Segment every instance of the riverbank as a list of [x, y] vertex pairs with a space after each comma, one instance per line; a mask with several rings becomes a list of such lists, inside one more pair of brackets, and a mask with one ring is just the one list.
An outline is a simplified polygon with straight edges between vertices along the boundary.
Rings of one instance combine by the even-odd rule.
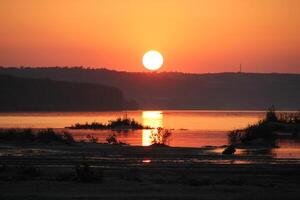
[[260, 155], [239, 155], [227, 156], [220, 153], [213, 147], [200, 148], [156, 147], [127, 146], [89, 143], [77, 143], [73, 145], [53, 145], [49, 144], [25, 145], [5, 144], [0, 146], [0, 198], [5, 199], [96, 199], [102, 198], [109, 199], [130, 199], [134, 198], [151, 199], [217, 199], [221, 198], [230, 199], [299, 199], [298, 189], [300, 185], [300, 159], [281, 159]]

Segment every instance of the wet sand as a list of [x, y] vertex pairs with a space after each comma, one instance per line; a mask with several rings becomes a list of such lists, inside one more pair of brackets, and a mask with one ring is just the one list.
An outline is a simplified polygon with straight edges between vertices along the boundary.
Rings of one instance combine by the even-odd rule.
[[[222, 155], [213, 147], [201, 148], [141, 147], [83, 143], [79, 143], [71, 146], [65, 145], [23, 145], [1, 144], [0, 149], [0, 199], [138, 199], [251, 199], [299, 199], [300, 177], [300, 160], [291, 158], [281, 159], [266, 155], [240, 155], [228, 156]], [[79, 179], [75, 166], [88, 166], [95, 176], [87, 181]]]

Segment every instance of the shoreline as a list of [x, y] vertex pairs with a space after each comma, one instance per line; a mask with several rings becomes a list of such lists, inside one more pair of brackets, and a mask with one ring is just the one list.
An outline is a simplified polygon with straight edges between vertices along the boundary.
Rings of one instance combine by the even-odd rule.
[[210, 148], [158, 147], [127, 146], [117, 145], [86, 143], [78, 143], [74, 145], [0, 145], [0, 197], [4, 199], [82, 199], [130, 199], [134, 198], [149, 199], [195, 199], [195, 194], [197, 198], [208, 199], [224, 199], [224, 193], [235, 193], [230, 199], [295, 199], [299, 198], [300, 174], [300, 159], [279, 159], [266, 156], [222, 155], [217, 153], [209, 152]]

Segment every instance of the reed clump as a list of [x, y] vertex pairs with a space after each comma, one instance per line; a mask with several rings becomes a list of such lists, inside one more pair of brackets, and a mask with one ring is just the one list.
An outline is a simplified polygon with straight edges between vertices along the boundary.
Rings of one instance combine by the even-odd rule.
[[150, 137], [151, 145], [149, 146], [156, 147], [164, 147], [169, 146], [170, 141], [171, 139], [172, 133], [168, 129], [158, 128], [153, 130], [152, 131]]
[[140, 123], [135, 120], [136, 119], [131, 119], [126, 116], [122, 118], [118, 118], [115, 120], [111, 120], [107, 123], [100, 123], [96, 122], [88, 123], [83, 124], [77, 123], [74, 125], [69, 126], [71, 127], [67, 127], [65, 128], [74, 129], [83, 129], [102, 130], [133, 130], [146, 129], [150, 129], [150, 127], [146, 126], [144, 126]]
[[271, 144], [275, 144], [275, 140], [280, 137], [283, 133], [292, 137], [298, 137], [300, 130], [300, 112], [294, 113], [286, 113], [276, 114], [274, 106], [266, 112], [265, 118], [252, 125], [248, 125], [246, 128], [242, 129], [233, 130], [228, 133], [229, 143], [232, 144], [257, 144], [261, 143], [263, 144], [267, 143]]
[[56, 143], [71, 144], [75, 142], [74, 138], [73, 137], [70, 133], [65, 132], [61, 133], [56, 132], [52, 129], [43, 129], [36, 131], [31, 130], [33, 129], [4, 129], [0, 130], [0, 141], [7, 142], [11, 142], [32, 143], [51, 143], [55, 142]]

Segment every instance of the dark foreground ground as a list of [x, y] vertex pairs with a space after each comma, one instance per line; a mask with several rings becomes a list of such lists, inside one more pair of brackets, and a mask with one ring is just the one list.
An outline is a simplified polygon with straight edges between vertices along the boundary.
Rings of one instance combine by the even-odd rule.
[[135, 147], [114, 145], [86, 144], [82, 143], [70, 146], [66, 145], [21, 145], [1, 144], [0, 149], [0, 199], [40, 199], [44, 200], [53, 199], [166, 199], [247, 199], [300, 199], [300, 162], [296, 159], [275, 159], [269, 156], [248, 155], [232, 156], [224, 156], [214, 152], [209, 148], [166, 148]]

